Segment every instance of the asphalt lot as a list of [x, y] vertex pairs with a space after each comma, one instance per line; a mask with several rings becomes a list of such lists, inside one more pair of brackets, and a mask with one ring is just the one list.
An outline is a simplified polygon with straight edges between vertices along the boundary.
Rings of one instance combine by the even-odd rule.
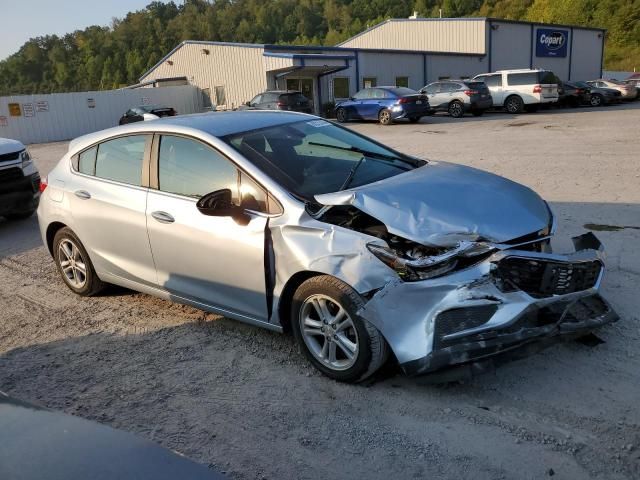
[[[141, 294], [114, 288], [100, 297], [85, 299], [73, 296], [58, 278], [53, 263], [41, 245], [35, 217], [19, 223], [0, 223], [0, 390], [20, 398], [137, 433], [240, 479], [442, 478], [447, 479], [640, 479], [640, 301], [637, 293], [640, 277], [640, 158], [639, 147], [640, 103], [598, 109], [582, 108], [513, 116], [497, 113], [457, 120], [442, 116], [430, 117], [415, 125], [350, 124], [352, 128], [406, 152], [423, 157], [461, 163], [489, 170], [530, 186], [549, 201], [560, 222], [555, 248], [570, 248], [568, 237], [592, 228], [605, 245], [609, 261], [602, 292], [620, 314], [621, 321], [596, 333], [605, 342], [593, 347], [569, 342], [463, 383], [436, 386], [400, 376], [392, 366], [367, 385], [342, 385], [320, 375], [300, 356], [292, 339]], [[66, 142], [30, 147], [41, 173], [45, 175], [66, 150]]]

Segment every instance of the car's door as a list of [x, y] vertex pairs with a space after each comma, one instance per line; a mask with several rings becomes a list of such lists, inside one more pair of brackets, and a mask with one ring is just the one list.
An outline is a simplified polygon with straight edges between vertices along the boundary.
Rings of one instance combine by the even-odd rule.
[[148, 240], [146, 226], [147, 177], [142, 173], [147, 169], [151, 146], [151, 136], [138, 134], [113, 138], [80, 152], [73, 160], [74, 175], [70, 176], [66, 188], [69, 193], [70, 210], [73, 216], [73, 228], [87, 250], [98, 273], [104, 272], [129, 280], [150, 285], [156, 284], [156, 275]]
[[368, 89], [368, 94], [367, 98], [363, 99], [360, 108], [362, 118], [370, 120], [378, 120], [378, 115], [380, 110], [386, 106], [384, 104], [385, 100], [385, 94], [384, 90], [376, 88]]
[[230, 217], [205, 216], [196, 209], [196, 201], [205, 194], [222, 189], [232, 189], [234, 199], [239, 199], [239, 171], [231, 161], [213, 148], [196, 139], [170, 135], [155, 136], [151, 175], [147, 211], [148, 236], [156, 267], [159, 285], [173, 295], [218, 309], [222, 312], [229, 311], [249, 318], [268, 321], [265, 279], [265, 231], [267, 220], [265, 216], [256, 214], [245, 224]]

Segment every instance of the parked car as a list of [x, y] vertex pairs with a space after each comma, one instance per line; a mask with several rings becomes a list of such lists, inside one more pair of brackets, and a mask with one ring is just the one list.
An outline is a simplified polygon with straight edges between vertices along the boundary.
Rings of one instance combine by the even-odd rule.
[[636, 88], [636, 99], [640, 99], [640, 78], [636, 78], [634, 79], [628, 79], [623, 81], [624, 84], [632, 86]]
[[311, 101], [299, 91], [286, 90], [286, 91], [275, 90], [273, 91], [267, 91], [257, 95], [253, 99], [238, 107], [238, 110], [280, 110], [293, 111], [305, 113], [313, 113], [313, 105]]
[[431, 109], [427, 96], [409, 88], [389, 86], [380, 86], [382, 87], [364, 88], [358, 92], [350, 99], [336, 103], [335, 109], [337, 122], [345, 122], [356, 119], [361, 120], [376, 120], [384, 125], [388, 125], [399, 119], [407, 119], [413, 123], [417, 122], [424, 116], [429, 115]]
[[198, 464], [179, 454], [129, 433], [74, 416], [42, 408], [10, 397], [0, 391], [0, 478], [4, 480], [40, 480], [44, 478], [54, 480], [114, 480], [118, 479], [157, 480], [187, 479], [192, 480], [224, 480], [223, 476], [204, 465]]
[[171, 107], [156, 105], [141, 105], [130, 109], [120, 118], [119, 125], [142, 121], [156, 120], [156, 119], [164, 117], [178, 115], [175, 109]]
[[0, 138], [0, 215], [10, 220], [16, 220], [26, 218], [32, 215], [37, 209], [40, 197], [40, 176], [25, 146], [19, 141], [10, 139]]
[[583, 81], [574, 81], [572, 84], [585, 89], [589, 89], [591, 94], [590, 105], [596, 107], [613, 103], [619, 103], [622, 98], [621, 91], [607, 88], [600, 88]]
[[620, 92], [622, 100], [632, 100], [636, 98], [637, 91], [636, 91], [635, 87], [628, 85], [622, 83], [616, 80], [609, 80], [599, 79], [586, 82], [591, 86], [601, 88], [607, 88], [616, 90]]
[[480, 116], [489, 108], [493, 106], [493, 100], [487, 86], [482, 82], [466, 80], [448, 80], [430, 83], [421, 89], [420, 93], [427, 94], [432, 111], [447, 111], [449, 115], [455, 118], [459, 118], [468, 112], [476, 116]]
[[493, 100], [493, 107], [503, 107], [510, 113], [520, 113], [524, 110], [534, 112], [542, 105], [556, 103], [559, 97], [556, 77], [551, 71], [537, 69], [531, 70], [525, 69], [517, 70], [504, 70], [486, 74], [477, 75], [473, 80], [483, 81], [489, 89]]
[[355, 382], [368, 377], [383, 365], [392, 352], [406, 374], [420, 374], [479, 361], [533, 342], [546, 343], [584, 333], [618, 318], [598, 292], [604, 269], [601, 244], [591, 232], [573, 239], [577, 253], [552, 252], [550, 240], [555, 230], [555, 219], [548, 204], [530, 189], [499, 176], [457, 164], [423, 160], [404, 154], [346, 128], [313, 116], [298, 113], [245, 111], [175, 117], [98, 132], [76, 139], [50, 175], [37, 213], [43, 240], [67, 288], [79, 295], [94, 295], [108, 282], [277, 331], [292, 331], [302, 351], [316, 368], [335, 380]]
[[570, 82], [564, 82], [560, 81], [558, 84], [558, 90], [559, 96], [558, 105], [563, 106], [576, 107], [582, 105], [591, 105], [591, 88], [582, 87]]

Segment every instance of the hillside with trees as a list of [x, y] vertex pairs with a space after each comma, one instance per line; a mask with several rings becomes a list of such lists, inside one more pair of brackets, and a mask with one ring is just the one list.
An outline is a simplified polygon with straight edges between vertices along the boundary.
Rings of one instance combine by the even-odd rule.
[[93, 26], [61, 36], [52, 35], [30, 39], [14, 54], [0, 62], [0, 95], [76, 91], [115, 88], [137, 82], [139, 77], [182, 40], [211, 40], [237, 42], [333, 45], [387, 18], [406, 18], [416, 11], [422, 17], [436, 17], [441, 10], [444, 17], [487, 16], [512, 19], [608, 28], [606, 48], [605, 67], [611, 70], [630, 70], [640, 66], [640, 0], [306, 0], [186, 0], [183, 4], [152, 2], [145, 9], [129, 13], [124, 19], [114, 19], [110, 26]]

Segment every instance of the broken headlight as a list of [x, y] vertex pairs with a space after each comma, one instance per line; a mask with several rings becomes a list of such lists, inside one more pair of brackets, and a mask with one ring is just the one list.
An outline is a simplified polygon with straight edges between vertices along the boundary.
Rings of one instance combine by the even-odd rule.
[[409, 250], [393, 248], [373, 242], [366, 245], [369, 251], [398, 274], [404, 281], [415, 281], [428, 279], [440, 276], [457, 269], [472, 265], [484, 258], [495, 249], [492, 245], [479, 242], [469, 242], [463, 241], [453, 248], [434, 251], [418, 244]]

